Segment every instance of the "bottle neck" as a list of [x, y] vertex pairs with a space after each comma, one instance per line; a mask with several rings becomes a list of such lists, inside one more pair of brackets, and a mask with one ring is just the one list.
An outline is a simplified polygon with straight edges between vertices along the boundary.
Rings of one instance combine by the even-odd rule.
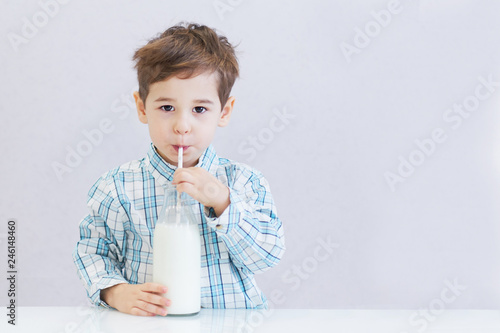
[[184, 225], [189, 224], [199, 224], [194, 213], [195, 208], [198, 206], [198, 202], [196, 201], [186, 193], [179, 193], [172, 184], [164, 185], [164, 191], [163, 204], [160, 211], [157, 223], [176, 224], [180, 224]]

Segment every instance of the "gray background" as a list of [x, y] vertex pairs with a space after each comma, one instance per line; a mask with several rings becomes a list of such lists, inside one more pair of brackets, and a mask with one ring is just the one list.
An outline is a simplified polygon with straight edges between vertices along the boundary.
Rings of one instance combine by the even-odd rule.
[[[398, 12], [377, 27], [372, 11], [387, 10], [390, 1], [282, 1], [91, 1], [73, 0], [55, 7], [51, 1], [8, 1], [0, 3], [0, 142], [2, 157], [0, 168], [1, 267], [6, 264], [6, 222], [10, 217], [18, 220], [18, 306], [85, 305], [85, 293], [70, 257], [79, 236], [78, 223], [86, 213], [86, 192], [104, 171], [145, 155], [149, 142], [147, 127], [138, 122], [131, 94], [137, 84], [131, 56], [151, 37], [182, 20], [198, 22], [217, 29], [238, 47], [241, 76], [232, 90], [237, 102], [230, 126], [219, 130], [214, 143], [219, 155], [250, 164], [261, 170], [269, 181], [286, 232], [287, 252], [279, 265], [257, 277], [261, 287], [271, 299], [272, 306], [288, 308], [431, 308], [448, 288], [447, 280], [462, 285], [453, 302], [446, 302], [446, 308], [497, 308], [500, 304], [499, 225], [500, 170], [499, 85], [454, 129], [443, 117], [453, 105], [472, 101], [480, 77], [500, 82], [500, 1], [446, 0], [399, 1]], [[391, 188], [384, 175], [389, 171], [397, 175], [401, 159], [418, 161], [413, 173]], [[415, 140], [427, 140], [437, 128], [447, 137], [427, 156], [420, 152]], [[65, 164], [70, 150], [87, 149], [87, 153], [62, 175], [54, 171], [55, 163]], [[357, 29], [371, 29], [371, 38], [348, 58], [340, 47], [362, 41]], [[111, 124], [111, 130], [89, 148], [85, 132], [95, 133], [103, 120]], [[295, 116], [278, 129], [274, 126], [277, 111]], [[330, 253], [318, 248], [325, 240], [336, 244]], [[249, 152], [252, 142], [251, 136], [260, 141], [254, 155]], [[11, 42], [14, 34], [23, 38], [29, 37], [16, 46]], [[217, 13], [215, 6], [223, 2], [227, 11]], [[37, 32], [24, 27], [38, 20]], [[42, 3], [52, 3], [46, 10], [53, 15], [44, 14]], [[6, 292], [2, 291], [0, 299], [7, 304]]]

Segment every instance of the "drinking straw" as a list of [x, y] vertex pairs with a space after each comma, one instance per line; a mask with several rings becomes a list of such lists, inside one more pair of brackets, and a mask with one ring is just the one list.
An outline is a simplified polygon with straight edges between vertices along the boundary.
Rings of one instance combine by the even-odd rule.
[[[180, 223], [181, 202], [181, 196], [180, 192], [177, 192], [177, 200], [176, 219], [176, 224], [179, 225]], [[179, 146], [178, 151], [178, 168], [182, 168], [183, 166], [183, 147], [181, 146]]]
[[182, 168], [183, 166], [183, 147], [181, 146], [179, 146], [178, 153], [178, 168]]

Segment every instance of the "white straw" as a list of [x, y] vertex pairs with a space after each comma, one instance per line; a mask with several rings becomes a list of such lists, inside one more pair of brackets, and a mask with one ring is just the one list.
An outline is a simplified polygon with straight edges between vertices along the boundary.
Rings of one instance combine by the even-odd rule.
[[178, 168], [182, 168], [183, 166], [183, 148], [181, 145], [178, 150]]
[[[177, 194], [177, 205], [176, 224], [178, 225], [180, 224], [180, 220], [181, 202], [181, 196], [179, 192]], [[178, 168], [182, 168], [183, 166], [183, 148], [181, 145], [178, 150]]]

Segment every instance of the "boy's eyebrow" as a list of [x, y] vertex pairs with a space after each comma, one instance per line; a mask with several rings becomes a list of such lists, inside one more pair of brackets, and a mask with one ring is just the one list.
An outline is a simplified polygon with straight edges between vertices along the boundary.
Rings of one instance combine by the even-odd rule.
[[[156, 99], [155, 102], [176, 102], [176, 99], [171, 98], [167, 97], [160, 97]], [[208, 99], [196, 99], [192, 101], [195, 103], [213, 104], [215, 104], [210, 100]]]

